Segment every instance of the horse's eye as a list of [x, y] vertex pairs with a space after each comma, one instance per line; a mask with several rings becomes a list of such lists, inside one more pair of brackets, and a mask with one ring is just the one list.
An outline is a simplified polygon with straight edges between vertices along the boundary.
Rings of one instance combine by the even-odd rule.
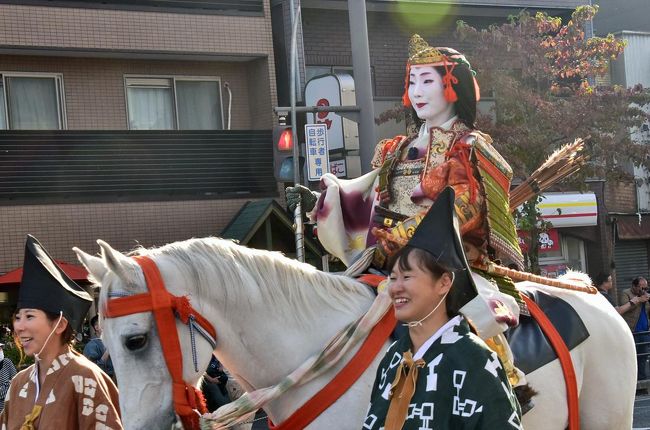
[[147, 334], [141, 335], [135, 335], [130, 337], [126, 339], [125, 344], [126, 348], [131, 351], [136, 351], [143, 348], [147, 342]]

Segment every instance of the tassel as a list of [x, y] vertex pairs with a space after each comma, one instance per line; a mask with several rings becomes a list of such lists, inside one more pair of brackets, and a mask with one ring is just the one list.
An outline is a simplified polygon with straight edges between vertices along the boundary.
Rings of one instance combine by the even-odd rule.
[[444, 68], [445, 66], [445, 75], [443, 78], [444, 89], [444, 93], [445, 99], [450, 103], [455, 103], [458, 99], [457, 95], [453, 87], [454, 84], [458, 84], [458, 78], [453, 75], [452, 73], [455, 67], [455, 63], [449, 63], [445, 58]]
[[449, 85], [445, 86], [444, 94], [445, 98], [448, 102], [453, 103], [457, 101], [458, 99], [457, 95], [453, 88]]
[[178, 317], [183, 323], [188, 324], [189, 318], [193, 310], [189, 300], [188, 296], [171, 296], [172, 306]]

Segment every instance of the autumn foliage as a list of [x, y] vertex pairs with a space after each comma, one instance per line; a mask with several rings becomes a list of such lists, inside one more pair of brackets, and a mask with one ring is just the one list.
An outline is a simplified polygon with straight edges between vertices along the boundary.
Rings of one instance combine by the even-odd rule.
[[592, 161], [577, 179], [595, 177], [619, 180], [631, 173], [621, 168], [628, 161], [638, 165], [648, 166], [648, 147], [631, 141], [630, 128], [641, 126], [648, 117], [639, 107], [650, 101], [648, 91], [638, 86], [628, 89], [610, 85], [599, 85], [601, 76], [607, 75], [609, 63], [623, 52], [626, 43], [609, 35], [605, 37], [586, 37], [586, 30], [597, 11], [597, 6], [582, 6], [575, 10], [568, 23], [542, 13], [531, 15], [526, 12], [510, 19], [508, 23], [480, 31], [459, 21], [457, 32], [459, 39], [476, 47], [471, 54], [472, 64], [478, 73], [484, 94], [493, 96], [495, 102], [492, 111], [481, 116], [479, 127], [493, 137], [497, 147], [514, 168], [516, 177], [525, 178], [557, 147], [578, 137], [590, 137], [587, 148]]
[[[591, 160], [573, 179], [572, 188], [581, 188], [585, 178], [600, 178], [612, 181], [631, 179], [630, 165], [650, 167], [648, 144], [639, 133], [633, 142], [631, 131], [640, 127], [649, 117], [641, 107], [650, 102], [650, 94], [639, 85], [632, 88], [624, 88], [608, 84], [602, 77], [608, 75], [608, 67], [624, 50], [626, 42], [609, 35], [605, 37], [587, 37], [586, 32], [598, 10], [597, 6], [582, 6], [575, 10], [568, 23], [540, 12], [534, 15], [524, 12], [510, 19], [508, 23], [483, 30], [478, 30], [462, 22], [458, 23], [457, 34], [459, 39], [476, 47], [471, 54], [471, 61], [479, 76], [484, 94], [494, 97], [494, 107], [479, 117], [479, 128], [492, 136], [497, 148], [513, 167], [516, 179], [523, 180], [533, 171], [560, 145], [579, 137], [588, 138], [587, 151]], [[537, 231], [547, 229], [550, 224], [542, 222], [536, 205], [537, 201], [533, 200], [524, 205], [518, 216], [520, 229], [530, 231], [531, 242], [528, 246], [527, 260], [530, 270], [537, 271]]]

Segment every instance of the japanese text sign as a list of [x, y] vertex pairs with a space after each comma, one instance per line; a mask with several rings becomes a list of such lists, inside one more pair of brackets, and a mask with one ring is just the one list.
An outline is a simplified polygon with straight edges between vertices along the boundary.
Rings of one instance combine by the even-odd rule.
[[306, 124], [305, 129], [306, 148], [308, 181], [318, 181], [322, 175], [330, 171], [329, 157], [329, 153], [327, 137], [327, 126], [324, 124]]

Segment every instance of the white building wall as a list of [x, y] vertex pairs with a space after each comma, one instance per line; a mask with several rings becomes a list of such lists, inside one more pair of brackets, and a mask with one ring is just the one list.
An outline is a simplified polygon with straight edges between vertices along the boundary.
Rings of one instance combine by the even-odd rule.
[[650, 87], [650, 32], [637, 32], [623, 31], [616, 34], [616, 38], [627, 40], [627, 45], [623, 54], [612, 65], [612, 78], [614, 83], [627, 87], [631, 87], [637, 84], [641, 84], [645, 87]]

